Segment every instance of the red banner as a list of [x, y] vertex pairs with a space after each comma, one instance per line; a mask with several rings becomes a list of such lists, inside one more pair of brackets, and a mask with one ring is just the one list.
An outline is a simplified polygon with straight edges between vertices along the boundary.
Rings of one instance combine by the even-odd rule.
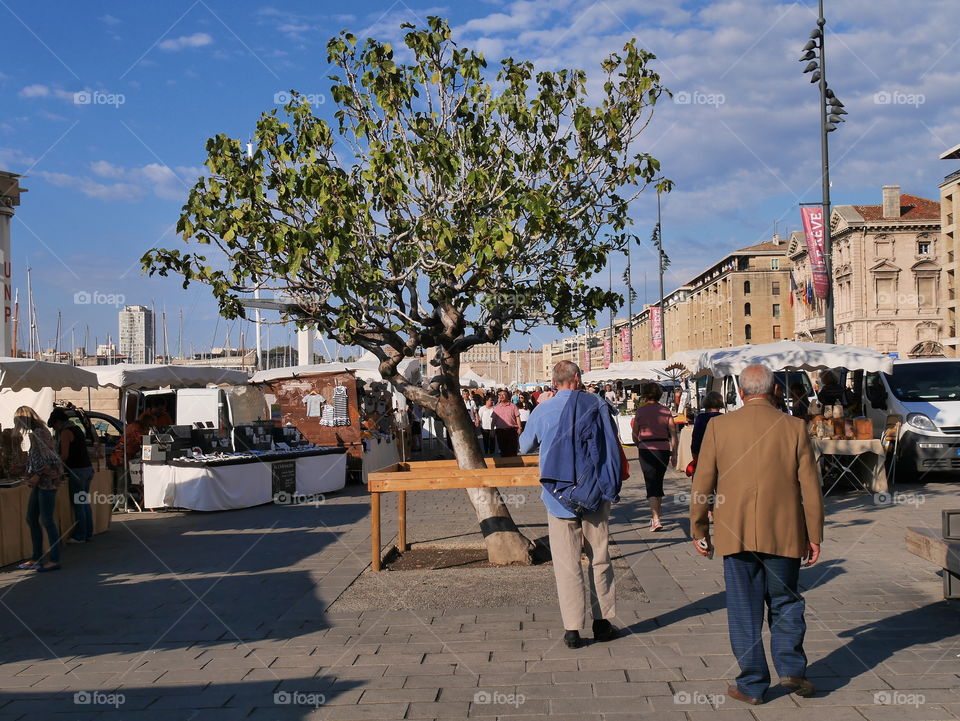
[[588, 348], [582, 351], [582, 355], [583, 361], [581, 364], [581, 369], [583, 373], [591, 372], [592, 368], [592, 363], [591, 352], [588, 346]]
[[625, 326], [620, 329], [621, 350], [622, 360], [625, 361], [632, 361], [631, 335], [629, 326]]
[[659, 307], [653, 307], [650, 309], [651, 331], [651, 345], [654, 350], [660, 350], [662, 347], [663, 337], [662, 333], [661, 310]]
[[606, 338], [603, 342], [603, 356], [604, 368], [608, 368], [611, 364], [612, 360], [612, 342], [610, 338]]
[[824, 212], [822, 206], [801, 206], [801, 213], [806, 242], [807, 251], [813, 278], [813, 288], [815, 296], [822, 299], [827, 297], [829, 289], [829, 280], [826, 270], [826, 260], [824, 254]]

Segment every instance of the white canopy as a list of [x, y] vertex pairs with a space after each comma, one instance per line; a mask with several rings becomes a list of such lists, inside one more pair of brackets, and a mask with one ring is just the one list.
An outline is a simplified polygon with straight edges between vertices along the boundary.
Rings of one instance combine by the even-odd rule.
[[719, 377], [739, 374], [747, 366], [756, 363], [762, 363], [774, 370], [819, 370], [831, 368], [844, 368], [851, 370], [892, 373], [893, 361], [890, 356], [868, 348], [812, 342], [782, 341], [775, 343], [743, 346], [705, 351], [701, 354], [696, 368], [691, 369], [697, 377], [708, 375]]
[[[333, 363], [301, 365], [259, 371], [249, 378], [249, 383], [263, 383], [275, 380], [294, 378], [307, 375], [341, 372], [354, 372], [358, 378], [372, 382], [380, 382], [384, 380], [378, 369], [379, 361], [371, 354], [367, 354], [357, 361], [349, 363]], [[419, 360], [415, 358], [406, 358], [399, 363], [398, 370], [405, 379], [415, 384], [419, 383], [420, 369]]]
[[666, 370], [667, 361], [625, 361], [611, 364], [608, 368], [594, 370], [582, 375], [583, 383], [592, 383], [610, 381], [660, 380], [668, 378], [668, 374]]
[[241, 385], [247, 382], [249, 374], [244, 371], [206, 366], [169, 365], [147, 364], [121, 364], [91, 367], [98, 380], [95, 385], [125, 389], [155, 389], [163, 387], [179, 388], [190, 387], [203, 387], [209, 384], [222, 385]]
[[77, 390], [87, 387], [97, 387], [99, 378], [88, 370], [79, 367], [58, 363], [22, 358], [0, 357], [0, 388], [15, 391], [28, 389], [36, 391], [46, 388], [60, 389], [67, 388]]
[[494, 388], [498, 385], [493, 381], [488, 379], [472, 370], [469, 370], [460, 376], [459, 381], [461, 387], [469, 388], [473, 387], [482, 388]]

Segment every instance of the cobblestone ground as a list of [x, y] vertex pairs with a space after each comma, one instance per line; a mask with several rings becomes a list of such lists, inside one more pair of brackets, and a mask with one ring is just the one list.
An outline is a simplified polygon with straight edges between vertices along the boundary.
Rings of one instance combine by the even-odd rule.
[[[772, 688], [764, 707], [747, 707], [723, 694], [736, 672], [728, 643], [720, 563], [695, 556], [687, 539], [685, 478], [675, 473], [668, 481], [665, 532], [648, 532], [646, 506], [636, 473], [614, 513], [613, 537], [650, 600], [620, 605], [619, 622], [627, 632], [615, 641], [571, 651], [563, 647], [557, 606], [471, 607], [470, 594], [440, 593], [435, 610], [328, 612], [328, 608], [370, 563], [367, 495], [355, 486], [317, 506], [260, 508], [213, 514], [144, 514], [117, 518], [111, 531], [85, 546], [67, 548], [61, 572], [41, 575], [5, 567], [0, 574], [0, 719], [462, 719], [466, 718], [533, 719], [789, 720], [806, 719], [893, 721], [960, 718], [960, 615], [957, 604], [944, 602], [938, 569], [906, 552], [902, 534], [907, 526], [939, 527], [941, 508], [958, 507], [959, 482], [903, 487], [895, 505], [876, 504], [871, 496], [850, 493], [827, 498], [827, 536], [821, 563], [800, 573], [807, 600], [809, 674], [822, 692], [805, 700]], [[411, 536], [415, 542], [449, 538], [475, 529], [462, 491], [410, 493]], [[530, 492], [513, 498], [516, 517], [531, 536], [540, 535], [544, 511]], [[387, 538], [395, 526], [389, 501], [384, 512]]]

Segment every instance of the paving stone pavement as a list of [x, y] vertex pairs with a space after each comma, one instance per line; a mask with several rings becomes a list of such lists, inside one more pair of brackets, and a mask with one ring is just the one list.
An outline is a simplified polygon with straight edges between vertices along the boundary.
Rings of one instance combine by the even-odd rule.
[[[809, 674], [822, 693], [804, 700], [772, 688], [765, 706], [749, 708], [724, 695], [736, 669], [728, 644], [720, 562], [697, 557], [686, 538], [687, 478], [671, 473], [665, 501], [666, 531], [651, 534], [639, 473], [633, 474], [614, 513], [612, 535], [650, 601], [619, 605], [623, 638], [570, 651], [562, 646], [558, 606], [473, 607], [466, 596], [431, 610], [329, 612], [328, 608], [369, 564], [369, 507], [366, 492], [353, 486], [318, 505], [264, 507], [220, 513], [118, 515], [111, 531], [85, 546], [67, 548], [62, 571], [48, 575], [0, 568], [0, 721], [19, 719], [327, 719], [529, 719], [786, 721], [816, 719], [871, 721], [960, 719], [960, 609], [944, 599], [938, 569], [906, 552], [902, 534], [907, 525], [939, 528], [941, 508], [958, 507], [959, 483], [932, 483], [902, 488], [896, 503], [885, 505], [853, 492], [827, 498], [827, 527], [822, 562], [800, 573], [807, 601]], [[436, 542], [466, 534], [478, 540], [463, 491], [409, 493], [410, 537], [416, 542]], [[517, 521], [531, 537], [545, 534], [543, 510], [531, 489], [509, 498]], [[385, 538], [395, 531], [394, 500], [384, 502]]]

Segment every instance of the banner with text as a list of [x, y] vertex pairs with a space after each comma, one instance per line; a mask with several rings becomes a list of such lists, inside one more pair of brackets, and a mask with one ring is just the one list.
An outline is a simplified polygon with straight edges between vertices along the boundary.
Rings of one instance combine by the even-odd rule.
[[806, 244], [813, 280], [813, 289], [816, 297], [822, 299], [827, 298], [829, 287], [829, 280], [826, 270], [826, 260], [824, 254], [824, 211], [822, 206], [801, 206], [801, 212], [804, 231], [806, 238]]
[[592, 368], [592, 364], [591, 353], [588, 347], [587, 349], [581, 351], [582, 357], [581, 369], [583, 373], [591, 372]]
[[612, 360], [612, 343], [611, 339], [607, 338], [603, 340], [603, 358], [604, 368], [608, 368], [611, 364]]
[[661, 309], [658, 307], [653, 307], [650, 309], [651, 331], [651, 345], [654, 350], [661, 350], [663, 342], [662, 326]]
[[620, 336], [622, 352], [622, 359], [625, 361], [631, 361], [632, 359], [631, 335], [629, 326], [620, 328]]

